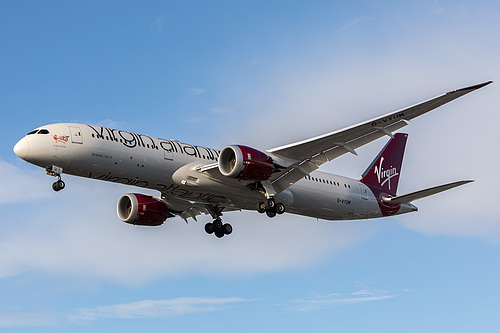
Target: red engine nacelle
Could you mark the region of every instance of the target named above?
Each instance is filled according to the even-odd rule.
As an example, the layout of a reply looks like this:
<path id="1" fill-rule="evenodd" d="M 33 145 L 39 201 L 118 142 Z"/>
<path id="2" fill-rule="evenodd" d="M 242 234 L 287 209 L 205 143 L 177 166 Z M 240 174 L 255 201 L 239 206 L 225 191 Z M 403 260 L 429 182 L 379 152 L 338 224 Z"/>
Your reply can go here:
<path id="1" fill-rule="evenodd" d="M 220 172 L 225 176 L 238 179 L 247 180 L 259 180 L 261 181 L 268 180 L 271 176 L 275 168 L 272 158 L 260 151 L 249 147 L 238 145 L 233 145 L 224 147 L 219 155 L 218 165 Z"/>
<path id="2" fill-rule="evenodd" d="M 151 196 L 142 194 L 131 193 L 123 195 L 118 201 L 117 208 L 117 213 L 120 219 L 124 222 L 136 225 L 153 226 L 160 226 L 170 215 L 167 206 L 158 198 Z"/>

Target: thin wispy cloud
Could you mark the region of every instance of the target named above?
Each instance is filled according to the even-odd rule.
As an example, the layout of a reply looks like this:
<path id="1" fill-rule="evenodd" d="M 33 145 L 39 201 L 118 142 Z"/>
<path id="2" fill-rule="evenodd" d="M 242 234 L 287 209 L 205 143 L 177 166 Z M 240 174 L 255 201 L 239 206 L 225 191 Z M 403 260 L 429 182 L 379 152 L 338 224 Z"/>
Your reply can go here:
<path id="1" fill-rule="evenodd" d="M 378 290 L 374 289 L 372 290 L 361 290 L 347 294 L 334 293 L 310 297 L 305 299 L 298 299 L 290 301 L 291 305 L 291 309 L 299 312 L 319 310 L 328 306 L 343 304 L 351 304 L 369 302 L 385 300 L 399 296 L 399 295 L 387 290 Z"/>
<path id="2" fill-rule="evenodd" d="M 122 121 L 118 121 L 110 119 L 105 119 L 96 123 L 96 125 L 100 126 L 105 127 L 116 129 L 123 129 L 128 127 L 126 123 Z"/>
<path id="3" fill-rule="evenodd" d="M 351 29 L 365 21 L 369 20 L 371 18 L 369 17 L 357 17 L 341 27 L 336 31 L 340 32 L 343 32 Z"/>
<path id="4" fill-rule="evenodd" d="M 0 313 L 0 327 L 45 327 L 56 326 L 60 325 L 64 318 L 61 314 L 55 313 L 50 313 Z"/>
<path id="5" fill-rule="evenodd" d="M 185 119 L 185 122 L 192 123 L 197 123 L 205 121 L 206 119 L 199 117 L 191 118 Z"/>
<path id="6" fill-rule="evenodd" d="M 196 95 L 200 95 L 206 93 L 206 90 L 205 89 L 197 88 L 190 88 L 186 90 L 191 93 Z"/>
<path id="7" fill-rule="evenodd" d="M 164 300 L 144 300 L 127 303 L 102 306 L 91 308 L 82 308 L 73 310 L 67 313 L 62 312 L 0 313 L 0 327 L 20 327 L 24 326 L 37 327 L 48 327 L 77 324 L 83 324 L 97 320 L 108 319 L 130 319 L 175 317 L 204 312 L 212 312 L 224 310 L 241 303 L 256 301 L 255 299 L 246 299 L 238 297 L 220 298 L 186 297 Z"/>
<path id="8" fill-rule="evenodd" d="M 217 114 L 230 113 L 234 112 L 230 109 L 225 108 L 213 107 L 214 108 L 210 108 L 210 112 Z"/>
<path id="9" fill-rule="evenodd" d="M 439 15 L 444 15 L 446 11 L 447 10 L 443 7 L 433 7 L 430 11 L 431 14 L 434 15 L 438 16 Z"/>
<path id="10" fill-rule="evenodd" d="M 253 301 L 237 297 L 225 298 L 184 297 L 167 300 L 146 300 L 128 303 L 96 307 L 98 308 L 84 308 L 76 310 L 74 314 L 70 315 L 68 319 L 73 322 L 79 322 L 92 321 L 100 319 L 114 319 L 137 318 L 160 318 L 185 315 L 202 312 L 209 312 L 218 311 L 224 309 L 228 306 L 240 303 Z"/>
<path id="11" fill-rule="evenodd" d="M 151 30 L 156 33 L 162 34 L 163 32 L 166 21 L 163 15 L 159 15 L 153 22 L 151 25 Z"/>

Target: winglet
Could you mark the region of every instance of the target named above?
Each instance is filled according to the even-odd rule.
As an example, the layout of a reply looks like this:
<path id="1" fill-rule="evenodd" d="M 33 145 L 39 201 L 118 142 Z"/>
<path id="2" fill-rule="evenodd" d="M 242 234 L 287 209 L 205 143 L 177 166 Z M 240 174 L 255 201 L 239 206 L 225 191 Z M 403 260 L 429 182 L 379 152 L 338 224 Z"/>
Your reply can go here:
<path id="1" fill-rule="evenodd" d="M 454 92 L 467 91 L 471 91 L 479 89 L 483 87 L 492 83 L 494 82 L 490 80 L 490 81 L 485 82 L 480 84 L 475 85 L 463 88 L 452 91 L 450 93 Z"/>

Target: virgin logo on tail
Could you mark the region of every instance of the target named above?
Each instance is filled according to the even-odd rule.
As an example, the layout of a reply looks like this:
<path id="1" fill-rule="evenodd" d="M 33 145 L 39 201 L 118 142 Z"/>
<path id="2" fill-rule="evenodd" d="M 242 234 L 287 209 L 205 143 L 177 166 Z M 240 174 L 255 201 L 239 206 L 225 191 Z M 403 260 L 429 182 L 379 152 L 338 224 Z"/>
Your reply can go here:
<path id="1" fill-rule="evenodd" d="M 396 133 L 393 138 L 389 141 L 379 154 L 370 165 L 363 174 L 361 181 L 364 183 L 375 187 L 391 194 L 396 195 L 402 164 L 405 147 L 407 139 L 407 134 L 401 133 Z"/>
<path id="2" fill-rule="evenodd" d="M 387 181 L 389 190 L 391 190 L 391 186 L 390 179 L 399 175 L 398 171 L 397 173 L 397 168 L 394 167 L 386 170 L 385 171 L 382 165 L 383 165 L 384 157 L 381 157 L 380 160 L 379 166 L 375 166 L 374 168 L 374 172 L 376 175 L 380 186 L 382 187 Z"/>

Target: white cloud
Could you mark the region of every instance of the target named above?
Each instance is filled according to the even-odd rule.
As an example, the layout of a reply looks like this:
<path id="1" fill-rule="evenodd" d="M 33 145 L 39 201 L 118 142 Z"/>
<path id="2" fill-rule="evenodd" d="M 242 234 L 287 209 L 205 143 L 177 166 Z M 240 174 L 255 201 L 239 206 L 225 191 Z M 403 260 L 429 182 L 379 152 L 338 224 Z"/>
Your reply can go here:
<path id="1" fill-rule="evenodd" d="M 5 219 L 20 221 L 15 225 L 0 225 L 0 277 L 14 276 L 28 271 L 60 276 L 69 276 L 76 280 L 102 279 L 129 285 L 141 285 L 155 279 L 194 272 L 214 276 L 279 271 L 314 265 L 342 250 L 353 246 L 373 236 L 380 226 L 359 222 L 349 223 L 332 223 L 286 214 L 272 220 L 255 212 L 232 212 L 224 215 L 224 221 L 232 223 L 234 230 L 233 235 L 219 239 L 204 232 L 204 224 L 212 219 L 208 216 L 203 216 L 187 225 L 179 218 L 170 219 L 161 227 L 135 227 L 121 222 L 116 215 L 116 203 L 121 194 L 135 190 L 129 187 L 71 177 L 66 177 L 66 189 L 58 193 L 51 193 L 54 199 L 49 205 L 43 201 L 26 204 L 24 211 L 6 212 Z M 220 253 L 216 261 L 212 253 Z"/>
<path id="2" fill-rule="evenodd" d="M 55 178 L 48 177 L 44 178 L 44 169 L 22 168 L 15 165 L 0 160 L 0 171 L 2 175 L 0 179 L 0 205 L 4 205 L 35 200 L 50 197 L 50 191 L 47 191 L 50 187 Z"/>

